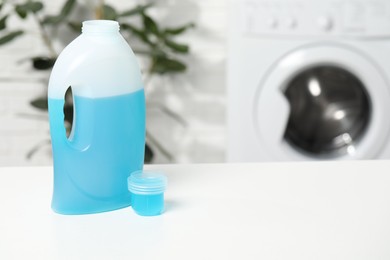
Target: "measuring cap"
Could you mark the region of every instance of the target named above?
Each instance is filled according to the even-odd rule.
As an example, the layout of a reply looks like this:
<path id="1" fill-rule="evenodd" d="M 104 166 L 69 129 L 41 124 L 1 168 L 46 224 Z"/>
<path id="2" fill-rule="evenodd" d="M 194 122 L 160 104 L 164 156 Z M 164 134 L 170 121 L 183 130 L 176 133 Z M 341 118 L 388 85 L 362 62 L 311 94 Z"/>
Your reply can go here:
<path id="1" fill-rule="evenodd" d="M 131 194 L 131 204 L 135 212 L 140 215 L 145 216 L 153 216 L 162 214 L 164 210 L 164 192 L 166 188 L 167 184 L 167 179 L 165 175 L 161 173 L 149 171 L 134 171 L 128 178 L 128 188 Z"/>

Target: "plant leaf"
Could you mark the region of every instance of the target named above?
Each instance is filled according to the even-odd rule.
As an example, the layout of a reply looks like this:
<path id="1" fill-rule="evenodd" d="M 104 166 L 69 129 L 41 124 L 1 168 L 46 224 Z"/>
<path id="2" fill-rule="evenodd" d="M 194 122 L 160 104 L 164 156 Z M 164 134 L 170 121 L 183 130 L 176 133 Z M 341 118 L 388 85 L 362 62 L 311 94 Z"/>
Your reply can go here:
<path id="1" fill-rule="evenodd" d="M 159 29 L 157 23 L 149 16 L 145 14 L 143 14 L 143 22 L 146 32 L 151 33 L 158 36 L 160 35 Z"/>
<path id="2" fill-rule="evenodd" d="M 0 30 L 4 30 L 6 27 L 6 21 L 9 15 L 5 15 L 4 17 L 0 19 Z"/>
<path id="3" fill-rule="evenodd" d="M 27 11 L 20 5 L 16 5 L 15 10 L 19 17 L 23 19 L 25 19 L 27 16 Z"/>
<path id="4" fill-rule="evenodd" d="M 36 1 L 29 1 L 24 5 L 26 9 L 26 10 L 31 12 L 36 13 L 41 10 L 42 10 L 44 6 L 43 6 L 42 2 Z"/>
<path id="5" fill-rule="evenodd" d="M 154 58 L 161 57 L 166 57 L 167 55 L 166 53 L 159 48 L 154 48 L 151 50 L 147 50 L 133 49 L 134 53 L 140 54 L 141 55 L 145 55 L 151 57 L 156 57 Z"/>
<path id="6" fill-rule="evenodd" d="M 166 45 L 174 51 L 176 52 L 183 53 L 188 53 L 189 51 L 189 46 L 185 44 L 180 44 L 175 42 L 168 39 L 165 39 L 164 41 Z"/>
<path id="7" fill-rule="evenodd" d="M 69 15 L 73 8 L 76 2 L 76 0 L 68 0 L 64 5 L 61 10 L 60 15 L 65 18 L 66 17 Z"/>
<path id="8" fill-rule="evenodd" d="M 67 24 L 70 28 L 76 32 L 80 32 L 82 27 L 82 23 L 80 22 L 68 22 Z"/>
<path id="9" fill-rule="evenodd" d="M 43 18 L 43 24 L 50 24 L 55 25 L 61 22 L 69 15 L 73 8 L 76 2 L 76 0 L 67 0 L 63 6 L 60 12 L 60 14 L 52 16 L 53 15 L 49 15 Z"/>
<path id="10" fill-rule="evenodd" d="M 49 15 L 44 17 L 42 23 L 45 24 L 50 24 L 54 25 L 59 23 L 61 22 L 63 18 L 60 16 L 53 16 Z"/>
<path id="11" fill-rule="evenodd" d="M 39 70 L 47 70 L 52 68 L 53 67 L 56 60 L 55 58 L 52 58 L 40 56 L 41 57 L 36 57 L 32 58 L 32 64 L 34 68 L 34 69 Z"/>
<path id="12" fill-rule="evenodd" d="M 47 98 L 42 97 L 38 97 L 40 98 L 37 98 L 31 101 L 30 104 L 34 107 L 40 110 L 48 110 L 48 102 Z"/>
<path id="13" fill-rule="evenodd" d="M 44 6 L 43 5 L 41 2 L 37 1 L 28 1 L 24 4 L 20 4 L 15 6 L 15 10 L 16 12 L 22 19 L 26 18 L 29 12 L 36 13 L 41 10 L 42 10 Z"/>
<path id="14" fill-rule="evenodd" d="M 149 143 L 145 143 L 145 153 L 144 162 L 146 163 L 150 163 L 154 157 L 154 153 L 152 149 L 149 147 L 151 146 L 147 144 Z"/>
<path id="15" fill-rule="evenodd" d="M 118 15 L 118 17 L 125 17 L 134 15 L 142 13 L 147 9 L 153 5 L 154 4 L 148 4 L 144 5 L 139 5 L 134 8 L 124 12 Z"/>
<path id="16" fill-rule="evenodd" d="M 128 30 L 134 35 L 144 42 L 145 43 L 152 47 L 156 45 L 150 40 L 145 32 L 140 29 L 137 28 L 129 24 L 121 24 L 120 26 L 122 30 Z"/>
<path id="17" fill-rule="evenodd" d="M 164 34 L 173 35 L 177 35 L 181 34 L 187 30 L 187 29 L 195 27 L 195 24 L 193 23 L 188 23 L 190 24 L 186 24 L 186 25 L 175 28 L 168 28 L 164 30 Z"/>
<path id="18" fill-rule="evenodd" d="M 17 37 L 23 34 L 23 31 L 19 30 L 18 31 L 14 31 L 9 33 L 4 36 L 0 37 L 0 45 L 2 45 L 11 41 Z"/>
<path id="19" fill-rule="evenodd" d="M 73 109 L 73 105 L 71 104 L 65 103 L 64 108 L 64 121 L 68 122 L 71 126 L 73 122 L 73 114 L 74 116 Z"/>
<path id="20" fill-rule="evenodd" d="M 165 57 L 161 57 L 161 58 L 154 59 L 153 66 L 152 64 L 151 71 L 153 73 L 163 74 L 168 73 L 173 73 L 182 72 L 186 70 L 186 65 L 180 61 L 174 59 L 170 59 Z"/>
<path id="21" fill-rule="evenodd" d="M 116 20 L 118 16 L 116 10 L 112 7 L 109 5 L 104 5 L 103 8 L 103 19 L 110 20 Z"/>

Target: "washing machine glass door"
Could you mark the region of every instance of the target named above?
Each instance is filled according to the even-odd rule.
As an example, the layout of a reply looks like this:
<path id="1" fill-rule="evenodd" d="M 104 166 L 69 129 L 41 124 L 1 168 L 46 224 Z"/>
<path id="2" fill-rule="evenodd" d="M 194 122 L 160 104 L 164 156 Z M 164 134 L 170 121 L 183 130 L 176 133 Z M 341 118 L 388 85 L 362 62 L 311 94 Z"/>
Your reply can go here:
<path id="1" fill-rule="evenodd" d="M 365 55 L 347 46 L 338 45 L 316 45 L 304 46 L 287 54 L 274 64 L 267 75 L 261 82 L 255 97 L 254 117 L 255 127 L 262 146 L 269 151 L 270 157 L 281 160 L 336 159 L 363 159 L 377 158 L 387 140 L 390 129 L 390 121 L 386 112 L 390 110 L 390 100 L 389 87 L 386 79 L 380 72 L 375 64 Z"/>
<path id="2" fill-rule="evenodd" d="M 371 111 L 369 96 L 363 83 L 355 75 L 341 67 L 326 65 L 319 65 L 315 67 L 311 67 L 299 72 L 296 76 L 287 83 L 284 92 L 290 106 L 290 114 L 284 137 L 289 144 L 305 153 L 315 156 L 340 156 L 348 153 L 348 149 L 353 149 L 351 145 L 357 142 L 361 139 L 368 127 Z"/>

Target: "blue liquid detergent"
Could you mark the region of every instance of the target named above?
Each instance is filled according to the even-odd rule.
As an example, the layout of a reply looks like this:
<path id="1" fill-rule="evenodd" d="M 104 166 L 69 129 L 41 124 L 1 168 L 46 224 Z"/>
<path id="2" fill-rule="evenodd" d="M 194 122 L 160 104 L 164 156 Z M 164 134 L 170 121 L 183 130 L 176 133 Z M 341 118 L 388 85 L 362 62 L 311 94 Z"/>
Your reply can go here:
<path id="1" fill-rule="evenodd" d="M 138 194 L 132 193 L 132 206 L 134 211 L 138 214 L 142 216 L 154 216 L 162 214 L 164 210 L 164 193 L 156 194 L 152 194 L 148 195 L 144 194 Z"/>
<path id="2" fill-rule="evenodd" d="M 145 136 L 145 99 L 143 89 L 129 94 L 100 98 L 90 98 L 74 96 L 75 117 L 72 132 L 68 140 L 65 131 L 63 117 L 63 109 L 64 101 L 59 99 L 49 99 L 50 123 L 53 150 L 54 170 L 54 189 L 52 207 L 54 211 L 64 214 L 83 214 L 107 211 L 129 206 L 131 202 L 131 196 L 127 187 L 127 178 L 131 172 L 142 169 L 144 160 Z"/>

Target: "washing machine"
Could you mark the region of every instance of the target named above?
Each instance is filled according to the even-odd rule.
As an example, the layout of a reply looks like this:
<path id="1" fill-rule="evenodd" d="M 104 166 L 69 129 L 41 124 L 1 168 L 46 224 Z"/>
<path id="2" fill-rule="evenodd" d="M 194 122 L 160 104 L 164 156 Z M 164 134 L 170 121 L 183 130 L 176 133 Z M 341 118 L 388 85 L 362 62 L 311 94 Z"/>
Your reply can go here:
<path id="1" fill-rule="evenodd" d="M 386 0 L 242 0 L 231 0 L 229 4 L 229 30 L 227 81 L 228 85 L 228 144 L 227 159 L 232 162 L 269 161 L 377 159 L 390 158 L 390 1 Z"/>

